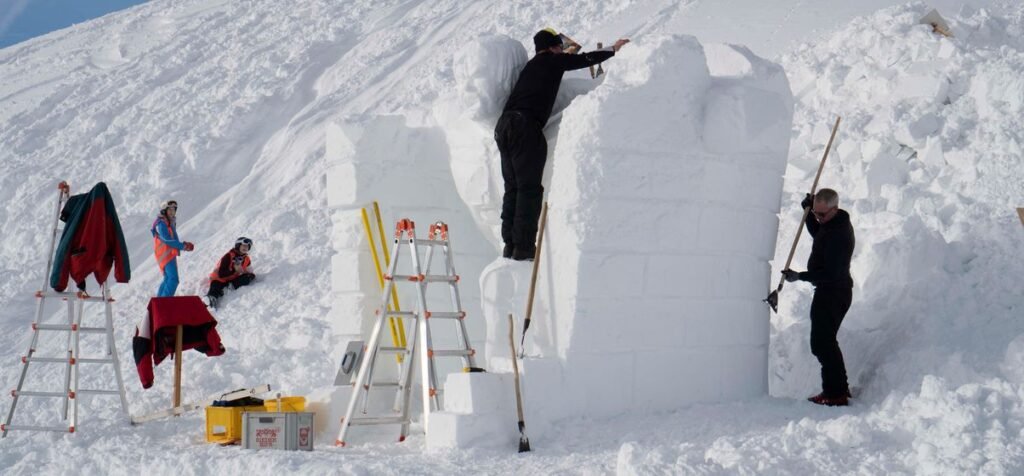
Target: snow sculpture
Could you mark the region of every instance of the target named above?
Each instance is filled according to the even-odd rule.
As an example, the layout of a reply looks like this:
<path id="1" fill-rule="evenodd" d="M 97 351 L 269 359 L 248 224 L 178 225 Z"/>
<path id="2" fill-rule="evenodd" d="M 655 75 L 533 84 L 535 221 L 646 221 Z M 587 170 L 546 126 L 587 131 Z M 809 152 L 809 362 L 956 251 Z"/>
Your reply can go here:
<path id="1" fill-rule="evenodd" d="M 770 285 L 768 261 L 774 254 L 778 209 L 792 120 L 792 96 L 782 68 L 733 45 L 705 49 L 692 37 L 666 36 L 622 49 L 602 86 L 575 100 L 562 116 L 549 190 L 550 212 L 538 297 L 540 308 L 527 339 L 524 367 L 528 411 L 540 422 L 570 415 L 614 415 L 624 411 L 672 409 L 694 402 L 743 398 L 767 393 L 768 307 L 760 302 Z M 484 309 L 490 319 L 502 313 Z"/>

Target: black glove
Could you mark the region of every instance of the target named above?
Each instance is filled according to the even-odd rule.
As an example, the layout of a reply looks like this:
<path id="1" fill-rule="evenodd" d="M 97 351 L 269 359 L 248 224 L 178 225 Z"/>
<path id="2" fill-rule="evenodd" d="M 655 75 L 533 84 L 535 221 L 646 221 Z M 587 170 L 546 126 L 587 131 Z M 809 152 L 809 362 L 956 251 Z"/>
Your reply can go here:
<path id="1" fill-rule="evenodd" d="M 801 208 L 803 209 L 807 209 L 812 207 L 813 205 L 813 196 L 809 193 L 807 193 L 801 203 Z"/>
<path id="2" fill-rule="evenodd" d="M 799 272 L 790 269 L 786 269 L 780 272 L 784 275 L 785 280 L 788 282 L 794 282 L 800 280 Z"/>

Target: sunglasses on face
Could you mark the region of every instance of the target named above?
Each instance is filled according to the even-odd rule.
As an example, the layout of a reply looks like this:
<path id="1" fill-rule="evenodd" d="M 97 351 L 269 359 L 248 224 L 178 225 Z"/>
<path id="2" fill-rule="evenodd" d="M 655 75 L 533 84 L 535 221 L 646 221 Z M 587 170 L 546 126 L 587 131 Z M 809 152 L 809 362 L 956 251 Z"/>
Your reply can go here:
<path id="1" fill-rule="evenodd" d="M 834 209 L 837 207 L 830 207 L 829 209 L 823 212 L 812 211 L 812 214 L 817 218 L 823 218 Z"/>

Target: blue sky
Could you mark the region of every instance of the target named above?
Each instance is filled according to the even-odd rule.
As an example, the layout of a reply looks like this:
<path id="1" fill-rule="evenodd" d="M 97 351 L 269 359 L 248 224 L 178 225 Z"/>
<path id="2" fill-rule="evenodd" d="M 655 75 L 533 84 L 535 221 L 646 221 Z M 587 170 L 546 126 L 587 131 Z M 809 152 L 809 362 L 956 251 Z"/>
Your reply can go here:
<path id="1" fill-rule="evenodd" d="M 147 0 L 0 0 L 0 49 L 37 36 L 135 5 L 143 3 Z"/>

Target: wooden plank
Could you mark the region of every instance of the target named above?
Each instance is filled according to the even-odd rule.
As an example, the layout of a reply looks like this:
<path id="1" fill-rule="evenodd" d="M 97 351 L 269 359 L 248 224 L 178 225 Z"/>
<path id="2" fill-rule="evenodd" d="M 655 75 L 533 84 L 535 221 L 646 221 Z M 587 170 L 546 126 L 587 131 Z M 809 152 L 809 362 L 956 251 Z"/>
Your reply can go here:
<path id="1" fill-rule="evenodd" d="M 1023 226 L 1024 224 L 1024 208 L 1017 208 L 1017 211 L 1022 224 Z"/>
<path id="2" fill-rule="evenodd" d="M 243 389 L 212 395 L 198 402 L 194 402 L 136 417 L 132 417 L 131 421 L 133 425 L 147 422 L 162 418 L 181 415 L 187 412 L 203 408 L 212 404 L 217 400 L 224 400 L 231 401 L 240 399 L 246 397 L 254 396 L 269 392 L 272 388 L 267 383 L 259 386 L 248 389 Z"/>
<path id="3" fill-rule="evenodd" d="M 174 371 L 174 383 L 172 407 L 181 407 L 181 382 L 182 362 L 183 326 L 179 325 L 176 332 L 174 362 L 175 360 Z"/>

